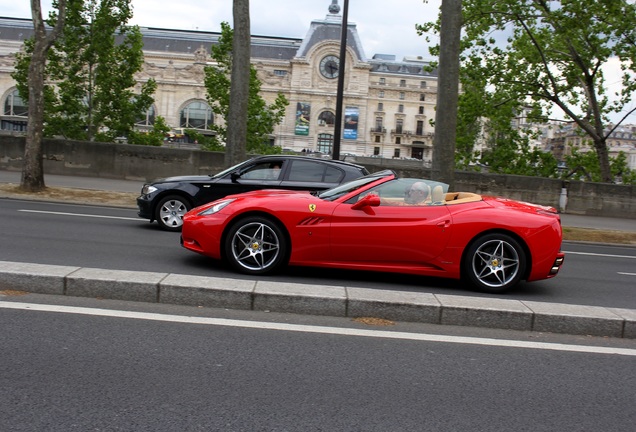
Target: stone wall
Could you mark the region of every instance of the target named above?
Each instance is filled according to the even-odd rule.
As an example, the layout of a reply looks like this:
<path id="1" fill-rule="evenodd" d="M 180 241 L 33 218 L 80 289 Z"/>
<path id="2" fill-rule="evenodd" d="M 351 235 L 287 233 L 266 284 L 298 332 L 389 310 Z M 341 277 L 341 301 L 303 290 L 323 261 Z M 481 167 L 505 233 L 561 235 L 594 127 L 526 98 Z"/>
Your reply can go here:
<path id="1" fill-rule="evenodd" d="M 43 146 L 44 172 L 49 174 L 98 177 L 142 181 L 149 181 L 161 177 L 188 174 L 211 174 L 221 171 L 224 167 L 224 153 L 173 148 L 66 140 L 46 139 Z M 24 150 L 24 137 L 0 136 L 0 169 L 11 170 L 21 170 Z"/>
<path id="2" fill-rule="evenodd" d="M 223 153 L 177 148 L 154 147 L 106 143 L 99 143 L 46 139 L 43 146 L 44 174 L 70 175 L 146 181 L 161 177 L 189 174 L 212 174 L 224 169 L 224 157 Z M 562 188 L 567 187 L 567 201 L 565 213 L 636 219 L 636 186 L 617 185 L 574 181 L 565 182 L 555 179 L 457 171 L 455 175 L 455 190 L 500 196 L 559 208 Z M 420 161 L 367 158 L 358 158 L 356 162 L 366 166 L 372 172 L 384 169 L 393 169 L 402 177 L 428 177 L 429 170 L 423 168 Z M 0 170 L 21 170 L 24 151 L 24 137 L 0 136 Z"/>

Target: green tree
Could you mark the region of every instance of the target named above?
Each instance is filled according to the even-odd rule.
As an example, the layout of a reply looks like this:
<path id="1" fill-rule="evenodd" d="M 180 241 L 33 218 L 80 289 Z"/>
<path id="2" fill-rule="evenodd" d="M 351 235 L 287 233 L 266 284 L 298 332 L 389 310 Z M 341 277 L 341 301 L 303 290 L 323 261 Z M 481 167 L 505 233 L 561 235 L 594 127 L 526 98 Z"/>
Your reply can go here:
<path id="1" fill-rule="evenodd" d="M 62 36 L 56 41 L 48 54 L 48 61 L 45 74 L 47 81 L 54 84 L 45 87 L 45 135 L 78 139 L 110 141 L 119 136 L 128 136 L 133 129 L 135 122 L 152 104 L 156 83 L 152 80 L 142 84 L 140 92 L 134 91 L 137 84 L 135 74 L 141 70 L 143 63 L 143 42 L 139 27 L 125 25 L 132 17 L 131 0 L 77 0 L 69 2 Z M 25 53 L 19 56 L 14 77 L 23 98 L 24 73 L 30 62 L 30 45 L 27 45 Z"/>
<path id="2" fill-rule="evenodd" d="M 464 55 L 462 66 L 473 78 L 480 77 L 484 84 L 483 91 L 493 94 L 492 107 L 508 103 L 533 106 L 538 119 L 546 119 L 555 108 L 574 122 L 590 137 L 599 164 L 602 181 L 609 182 L 613 181 L 606 142 L 608 137 L 621 122 L 609 127 L 609 114 L 622 113 L 624 119 L 636 110 L 630 107 L 636 84 L 636 6 L 629 0 L 595 1 L 573 0 L 550 1 L 540 0 L 463 0 L 464 28 L 462 47 Z M 612 62 L 618 63 L 622 72 L 622 89 L 613 94 L 605 78 L 603 68 Z M 422 33 L 439 29 L 438 23 L 428 23 L 418 28 Z"/>
<path id="3" fill-rule="evenodd" d="M 161 146 L 163 143 L 166 135 L 171 129 L 167 124 L 162 116 L 156 116 L 153 127 L 150 131 L 141 131 L 131 130 L 128 136 L 128 143 L 133 144 L 155 146 Z"/>
<path id="4" fill-rule="evenodd" d="M 567 178 L 597 182 L 601 182 L 601 172 L 599 162 L 594 153 L 590 151 L 582 151 L 578 148 L 573 148 L 571 154 L 565 157 L 566 166 L 569 167 L 567 171 L 563 173 L 563 177 Z M 625 153 L 621 151 L 616 158 L 610 159 L 610 167 L 612 178 L 624 184 L 636 184 L 636 171 L 630 169 L 628 165 Z"/>
<path id="5" fill-rule="evenodd" d="M 216 132 L 214 140 L 215 145 L 226 143 L 228 134 L 227 127 L 229 114 L 232 61 L 233 31 L 227 22 L 221 23 L 222 31 L 217 44 L 211 47 L 211 56 L 217 65 L 206 67 L 204 83 L 207 91 L 207 100 L 215 114 L 222 117 L 225 121 L 224 126 L 216 122 L 210 128 Z M 247 110 L 247 134 L 245 140 L 246 151 L 262 153 L 269 144 L 269 136 L 273 131 L 275 125 L 281 122 L 284 116 L 286 107 L 289 103 L 283 94 L 279 93 L 272 104 L 268 105 L 260 94 L 261 84 L 258 79 L 256 69 L 250 64 L 249 96 Z"/>

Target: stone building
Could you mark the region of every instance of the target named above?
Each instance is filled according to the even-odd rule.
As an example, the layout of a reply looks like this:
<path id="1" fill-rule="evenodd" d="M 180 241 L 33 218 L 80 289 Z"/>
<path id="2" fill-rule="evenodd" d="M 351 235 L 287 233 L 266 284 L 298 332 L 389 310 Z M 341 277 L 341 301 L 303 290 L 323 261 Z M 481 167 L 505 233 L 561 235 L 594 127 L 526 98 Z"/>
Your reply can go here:
<path id="1" fill-rule="evenodd" d="M 547 151 L 551 151 L 559 161 L 564 161 L 566 157 L 571 155 L 574 149 L 584 153 L 589 151 L 593 151 L 593 144 L 589 136 L 585 135 L 580 128 L 573 121 L 556 125 L 550 138 L 545 141 L 545 147 Z M 625 154 L 628 167 L 632 170 L 636 170 L 636 126 L 632 125 L 620 125 L 613 130 L 607 129 L 604 133 L 609 134 L 606 142 L 608 150 L 608 154 L 610 158 L 616 158 L 621 152 Z M 613 125 L 609 125 L 608 128 L 613 127 Z"/>
<path id="2" fill-rule="evenodd" d="M 428 63 L 420 57 L 409 57 L 399 60 L 389 54 L 376 54 L 367 59 L 354 23 L 349 23 L 347 29 L 347 47 L 344 65 L 343 132 L 339 153 L 360 155 L 431 160 L 434 128 L 429 124 L 436 114 L 437 72 L 426 72 L 424 68 Z M 284 120 L 272 133 L 271 142 L 286 149 L 315 151 L 330 154 L 333 143 L 338 74 L 342 73 L 339 60 L 342 17 L 337 3 L 332 1 L 325 18 L 312 21 L 304 38 L 299 39 L 270 36 L 252 36 L 251 56 L 262 84 L 262 96 L 271 103 L 280 91 L 290 101 Z M 210 47 L 217 42 L 220 34 L 212 32 L 177 30 L 142 27 L 145 60 L 143 69 L 137 76 L 139 84 L 153 77 L 158 83 L 154 104 L 137 127 L 148 128 L 156 116 L 162 116 L 175 131 L 190 127 L 209 134 L 209 125 L 223 120 L 216 117 L 206 101 L 206 92 L 203 82 L 205 65 L 211 64 Z M 0 17 L 0 101 L 2 105 L 1 130 L 19 132 L 25 129 L 26 107 L 17 94 L 15 83 L 10 76 L 14 62 L 14 55 L 33 32 L 31 20 Z"/>

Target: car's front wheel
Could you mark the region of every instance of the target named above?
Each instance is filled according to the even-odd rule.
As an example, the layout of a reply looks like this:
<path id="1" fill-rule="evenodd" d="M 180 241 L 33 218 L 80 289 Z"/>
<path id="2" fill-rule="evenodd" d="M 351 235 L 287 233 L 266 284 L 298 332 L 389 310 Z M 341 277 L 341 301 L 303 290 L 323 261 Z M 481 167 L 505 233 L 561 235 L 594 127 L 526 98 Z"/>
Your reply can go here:
<path id="1" fill-rule="evenodd" d="M 173 195 L 162 198 L 159 202 L 156 209 L 156 219 L 160 227 L 161 228 L 168 231 L 179 231 L 182 229 L 183 221 L 183 217 L 192 207 L 191 203 L 184 198 L 174 195 Z"/>
<path id="2" fill-rule="evenodd" d="M 287 252 L 287 241 L 283 232 L 275 222 L 265 217 L 253 216 L 238 221 L 229 229 L 224 246 L 225 257 L 231 266 L 243 273 L 255 275 L 259 275 L 273 272 L 285 263 Z"/>
<path id="3" fill-rule="evenodd" d="M 463 273 L 476 288 L 482 291 L 496 293 L 508 290 L 516 285 L 522 279 L 526 265 L 526 255 L 524 250 L 518 242 L 510 236 L 502 233 L 494 233 L 482 236 L 472 243 L 468 249 L 463 264 Z"/>

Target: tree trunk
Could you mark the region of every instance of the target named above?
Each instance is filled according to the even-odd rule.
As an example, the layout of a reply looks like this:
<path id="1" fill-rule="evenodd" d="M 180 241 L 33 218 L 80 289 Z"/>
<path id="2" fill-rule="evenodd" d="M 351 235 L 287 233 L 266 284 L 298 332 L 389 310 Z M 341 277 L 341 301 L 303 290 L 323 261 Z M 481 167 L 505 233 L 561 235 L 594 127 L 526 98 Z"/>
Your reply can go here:
<path id="1" fill-rule="evenodd" d="M 453 189 L 455 164 L 454 157 L 456 136 L 459 81 L 459 66 L 460 42 L 462 19 L 462 0 L 442 0 L 441 9 L 440 52 L 438 75 L 438 88 L 435 121 L 435 134 L 433 144 L 433 155 L 431 176 L 433 180 L 441 181 L 449 184 Z"/>
<path id="2" fill-rule="evenodd" d="M 36 42 L 29 67 L 28 84 L 29 91 L 28 108 L 28 118 L 25 148 L 21 181 L 21 189 L 31 192 L 37 192 L 43 190 L 45 186 L 43 173 L 42 146 L 43 133 L 44 103 L 43 91 L 44 87 L 44 73 L 46 58 L 46 49 L 39 43 L 37 42 L 40 38 L 36 37 Z"/>
<path id="3" fill-rule="evenodd" d="M 28 77 L 28 118 L 24 157 L 20 188 L 25 191 L 34 192 L 42 191 L 45 187 L 43 171 L 42 148 L 44 113 L 44 84 L 47 53 L 63 27 L 65 15 L 66 0 L 58 0 L 58 19 L 54 28 L 47 33 L 41 12 L 40 0 L 31 0 L 31 5 L 34 30 L 34 47 L 29 66 Z"/>
<path id="4" fill-rule="evenodd" d="M 614 183 L 615 181 L 611 172 L 608 150 L 606 140 L 604 136 L 602 138 L 594 140 L 594 145 L 597 155 L 599 161 L 601 180 L 603 182 L 610 183 Z"/>
<path id="5" fill-rule="evenodd" d="M 245 160 L 246 156 L 247 123 L 248 115 L 249 86 L 251 69 L 250 64 L 251 53 L 250 48 L 251 41 L 250 26 L 249 0 L 234 0 L 233 7 L 233 18 L 234 22 L 232 64 L 229 111 L 228 112 L 228 123 L 225 162 L 228 167 Z"/>

